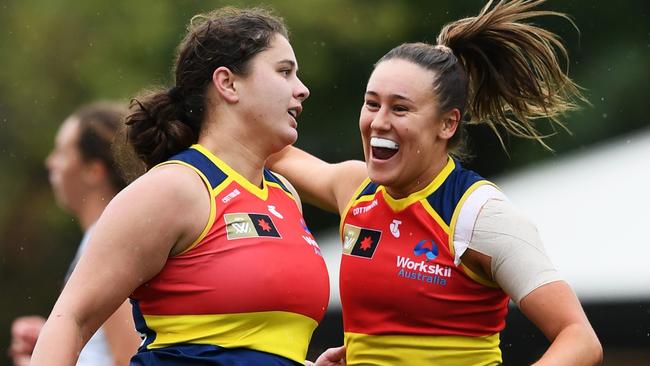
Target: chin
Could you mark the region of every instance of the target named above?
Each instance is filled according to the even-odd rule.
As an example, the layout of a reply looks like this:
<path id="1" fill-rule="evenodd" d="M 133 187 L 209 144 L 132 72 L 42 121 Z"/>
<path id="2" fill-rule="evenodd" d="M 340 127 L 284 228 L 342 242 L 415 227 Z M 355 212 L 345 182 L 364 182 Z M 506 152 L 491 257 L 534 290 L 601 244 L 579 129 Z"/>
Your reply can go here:
<path id="1" fill-rule="evenodd" d="M 293 144 L 297 141 L 298 137 L 298 133 L 296 129 L 293 129 L 285 138 L 288 143 L 286 144 L 290 145 Z"/>
<path id="2" fill-rule="evenodd" d="M 368 177 L 370 178 L 372 182 L 385 186 L 390 186 L 390 184 L 394 182 L 394 179 L 388 174 L 384 172 L 373 169 L 369 166 L 367 166 Z"/>

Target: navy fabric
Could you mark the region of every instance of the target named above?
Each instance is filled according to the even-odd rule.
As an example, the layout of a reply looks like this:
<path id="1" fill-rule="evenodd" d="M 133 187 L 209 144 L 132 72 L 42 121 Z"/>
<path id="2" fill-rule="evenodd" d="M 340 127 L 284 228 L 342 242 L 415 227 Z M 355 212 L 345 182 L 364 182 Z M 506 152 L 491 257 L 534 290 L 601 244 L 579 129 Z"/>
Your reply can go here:
<path id="1" fill-rule="evenodd" d="M 441 217 L 447 225 L 450 225 L 453 214 L 460 200 L 470 186 L 477 182 L 485 179 L 473 171 L 462 168 L 459 162 L 455 161 L 455 168 L 437 190 L 427 197 L 427 200 L 434 210 L 441 215 Z"/>
<path id="2" fill-rule="evenodd" d="M 203 366 L 296 366 L 301 364 L 279 356 L 264 352 L 241 348 L 229 349 L 212 345 L 204 345 L 183 344 L 175 346 L 157 349 L 139 351 L 130 361 L 131 366 Z"/>
<path id="3" fill-rule="evenodd" d="M 175 155 L 168 159 L 168 161 L 181 161 L 189 164 L 200 170 L 206 177 L 210 183 L 213 190 L 215 188 L 227 178 L 227 175 L 220 169 L 206 156 L 197 150 L 190 148 Z"/>

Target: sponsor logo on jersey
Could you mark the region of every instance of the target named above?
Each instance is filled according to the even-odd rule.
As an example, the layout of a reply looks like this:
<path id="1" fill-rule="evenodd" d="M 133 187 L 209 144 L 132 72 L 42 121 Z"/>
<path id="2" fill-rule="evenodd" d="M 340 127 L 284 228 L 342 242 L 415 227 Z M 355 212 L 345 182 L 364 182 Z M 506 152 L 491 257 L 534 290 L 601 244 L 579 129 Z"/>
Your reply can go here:
<path id="1" fill-rule="evenodd" d="M 226 225 L 227 236 L 228 240 L 258 237 L 270 237 L 281 238 L 281 236 L 277 230 L 270 216 L 265 214 L 243 213 L 228 213 L 223 215 Z"/>
<path id="2" fill-rule="evenodd" d="M 239 195 L 240 195 L 241 192 L 236 188 L 222 198 L 222 202 L 225 203 L 229 202 L 231 200 Z"/>
<path id="3" fill-rule="evenodd" d="M 268 205 L 268 211 L 275 216 L 281 219 L 283 219 L 283 215 L 279 212 L 277 211 L 275 206 L 273 205 Z"/>
<path id="4" fill-rule="evenodd" d="M 375 252 L 380 240 L 382 232 L 377 230 L 363 228 L 348 224 L 344 225 L 343 253 L 349 255 L 367 258 L 372 258 Z"/>
<path id="5" fill-rule="evenodd" d="M 317 255 L 322 256 L 321 250 L 320 249 L 317 243 L 314 238 L 310 235 L 302 235 L 302 238 L 312 247 L 314 251 Z"/>
<path id="6" fill-rule="evenodd" d="M 357 215 L 369 212 L 371 210 L 378 205 L 377 199 L 374 199 L 371 203 L 365 206 L 355 207 L 352 210 L 352 212 L 353 216 L 357 216 Z"/>
<path id="7" fill-rule="evenodd" d="M 431 261 L 438 257 L 439 251 L 437 244 L 431 240 L 422 240 L 417 243 L 413 250 L 415 256 L 419 256 L 423 254 L 427 257 L 427 261 Z"/>
<path id="8" fill-rule="evenodd" d="M 425 260 L 417 259 L 415 260 L 409 257 L 397 256 L 396 266 L 398 270 L 396 275 L 400 278 L 414 280 L 442 286 L 446 286 L 447 282 L 451 277 L 452 273 L 450 266 L 443 266 L 437 263 L 430 263 L 436 259 L 439 253 L 438 245 L 432 240 L 421 240 L 414 246 L 413 251 L 414 257 L 420 257 L 424 255 Z"/>

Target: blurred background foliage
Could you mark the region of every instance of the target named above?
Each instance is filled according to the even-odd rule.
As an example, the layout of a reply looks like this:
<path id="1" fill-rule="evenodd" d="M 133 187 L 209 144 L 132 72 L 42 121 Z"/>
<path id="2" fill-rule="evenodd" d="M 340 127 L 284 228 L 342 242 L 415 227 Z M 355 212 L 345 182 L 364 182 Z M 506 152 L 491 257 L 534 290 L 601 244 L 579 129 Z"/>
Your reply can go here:
<path id="1" fill-rule="evenodd" d="M 439 29 L 447 22 L 476 14 L 485 1 L 427 0 L 394 1 L 384 0 L 271 0 L 261 3 L 256 1 L 64 0 L 0 0 L 0 355 L 5 353 L 11 320 L 18 315 L 36 313 L 47 315 L 59 291 L 63 275 L 82 235 L 75 222 L 56 205 L 49 188 L 43 162 L 53 144 L 53 137 L 61 121 L 78 105 L 97 99 L 128 99 L 152 83 L 171 86 L 170 75 L 175 49 L 192 15 L 226 5 L 246 6 L 268 5 L 286 20 L 290 28 L 292 43 L 300 65 L 300 76 L 312 92 L 300 121 L 298 145 L 330 161 L 362 157 L 357 124 L 365 84 L 375 61 L 391 48 L 402 42 L 413 41 L 434 42 Z M 583 87 L 592 105 L 569 115 L 565 119 L 573 134 L 560 133 L 547 140 L 556 151 L 552 154 L 531 141 L 507 140 L 509 155 L 505 154 L 492 132 L 483 127 L 470 128 L 470 145 L 476 157 L 467 165 L 488 177 L 584 148 L 615 136 L 632 133 L 648 126 L 648 104 L 650 52 L 650 24 L 648 3 L 644 0 L 609 2 L 549 0 L 542 8 L 570 13 L 579 29 L 578 33 L 568 21 L 544 18 L 536 22 L 560 34 L 569 49 L 569 74 Z M 307 221 L 316 231 L 336 224 L 336 218 L 307 207 Z"/>

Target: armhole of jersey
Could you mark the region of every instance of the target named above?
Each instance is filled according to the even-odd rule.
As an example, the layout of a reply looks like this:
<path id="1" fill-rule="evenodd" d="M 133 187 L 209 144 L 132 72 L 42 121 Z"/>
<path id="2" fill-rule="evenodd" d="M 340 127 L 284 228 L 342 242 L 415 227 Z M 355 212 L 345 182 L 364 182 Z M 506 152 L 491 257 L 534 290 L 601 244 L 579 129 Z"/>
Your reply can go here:
<path id="1" fill-rule="evenodd" d="M 347 214 L 352 206 L 356 201 L 359 195 L 367 186 L 370 182 L 370 178 L 366 177 L 355 191 L 351 198 L 347 204 L 345 209 L 340 215 L 339 232 L 339 236 L 341 236 L 343 229 L 345 219 L 347 216 Z"/>
<path id="2" fill-rule="evenodd" d="M 471 185 L 463 195 L 456 206 L 450 225 L 449 242 L 450 248 L 453 248 L 454 264 L 461 267 L 464 272 L 474 281 L 485 286 L 497 288 L 499 287 L 496 282 L 476 273 L 466 266 L 461 261 L 461 257 L 469 246 L 478 214 L 483 206 L 488 200 L 493 199 L 507 200 L 506 196 L 492 183 L 485 180 L 480 180 Z"/>
<path id="3" fill-rule="evenodd" d="M 207 177 L 197 168 L 192 165 L 182 161 L 178 160 L 170 160 L 157 165 L 153 167 L 155 168 L 163 165 L 176 164 L 185 166 L 193 170 L 199 175 L 208 191 L 210 198 L 210 212 L 208 220 L 205 226 L 198 237 L 185 249 L 172 257 L 177 257 L 186 253 L 197 246 L 197 245 L 207 234 L 211 228 L 213 226 L 216 214 L 216 208 L 215 197 L 216 195 L 215 190 L 213 190 L 209 181 Z"/>
<path id="4" fill-rule="evenodd" d="M 269 170 L 269 173 L 277 180 L 282 183 L 282 185 L 275 182 L 269 181 L 267 179 L 267 185 L 271 185 L 280 189 L 290 198 L 295 202 L 298 207 L 298 202 L 295 197 L 298 196 L 297 191 L 295 191 L 295 187 L 291 184 L 287 178 L 273 171 Z M 301 206 L 299 208 L 302 213 Z"/>

